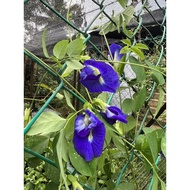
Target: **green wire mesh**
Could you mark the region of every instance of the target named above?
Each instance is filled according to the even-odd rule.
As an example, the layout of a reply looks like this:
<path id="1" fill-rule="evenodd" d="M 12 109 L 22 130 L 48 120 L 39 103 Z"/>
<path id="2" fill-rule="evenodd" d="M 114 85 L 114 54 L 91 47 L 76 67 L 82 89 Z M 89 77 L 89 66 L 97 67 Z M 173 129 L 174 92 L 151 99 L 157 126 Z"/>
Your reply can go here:
<path id="1" fill-rule="evenodd" d="M 159 2 L 155 0 L 152 1 L 158 6 L 163 16 L 160 22 L 155 17 L 154 11 L 151 11 L 149 1 L 147 0 L 141 0 L 137 2 L 140 4 L 140 8 L 138 8 L 138 13 L 134 15 L 135 22 L 136 24 L 132 27 L 133 31 L 133 36 L 126 36 L 126 34 L 121 31 L 120 35 L 127 37 L 131 39 L 132 44 L 136 44 L 138 42 L 142 42 L 150 46 L 154 44 L 153 48 L 149 50 L 157 53 L 158 57 L 154 61 L 156 66 L 163 64 L 166 57 L 165 43 L 166 39 L 166 7 L 161 6 Z M 106 49 L 106 44 L 102 45 L 94 43 L 93 37 L 94 31 L 90 33 L 91 27 L 95 21 L 99 19 L 102 14 L 109 20 L 115 24 L 114 22 L 106 11 L 105 0 L 100 1 L 90 0 L 97 7 L 96 14 L 89 24 L 83 29 L 81 29 L 56 10 L 48 1 L 43 0 L 39 0 L 40 3 L 54 14 L 62 20 L 60 21 L 72 28 L 76 33 L 81 34 L 85 37 L 84 43 L 86 43 L 88 51 L 92 58 L 103 57 L 101 58 L 107 59 L 104 54 L 102 50 Z M 24 134 L 25 136 L 32 126 L 41 114 L 50 104 L 54 100 L 56 95 L 63 89 L 67 91 L 78 101 L 83 104 L 86 102 L 80 97 L 65 84 L 60 76 L 63 72 L 66 67 L 64 66 L 57 72 L 54 71 L 51 66 L 47 64 L 41 59 L 26 48 L 25 47 L 24 53 L 28 58 L 33 60 L 46 74 L 51 76 L 56 83 L 55 85 L 56 87 L 54 92 L 45 102 L 41 107 L 37 113 L 26 126 L 24 129 Z M 135 184 L 139 184 L 137 189 L 152 189 L 152 185 L 154 177 L 151 173 L 147 174 L 143 167 L 143 161 L 141 157 L 134 152 L 134 150 L 131 150 L 129 159 L 124 165 L 119 175 L 115 177 L 116 186 L 120 184 L 121 182 L 126 180 Z M 143 21 L 143 16 L 142 12 L 146 12 L 150 17 L 153 21 L 154 25 L 157 25 L 157 30 L 159 29 L 161 32 L 157 35 L 153 36 L 150 30 L 154 26 L 147 26 Z M 53 166 L 57 167 L 55 162 L 48 158 L 26 147 L 25 146 L 24 151 L 31 154 L 52 165 Z M 152 114 L 151 108 L 148 108 L 145 113 L 142 119 L 137 136 L 141 131 L 143 126 L 144 126 L 148 116 Z M 154 163 L 161 168 L 166 168 L 166 160 L 162 156 L 158 156 L 157 163 Z M 149 96 L 146 101 L 146 105 L 150 102 L 155 92 L 156 87 L 156 83 L 154 82 L 151 89 Z M 117 97 L 115 94 L 111 94 L 108 100 L 108 104 L 112 103 L 119 106 L 119 102 L 117 102 Z M 131 176 L 131 165 L 134 166 L 133 171 L 134 169 L 139 176 Z M 160 176 L 163 181 L 166 181 L 166 172 L 160 174 Z M 117 35 L 119 34 L 113 34 L 113 41 L 118 43 Z M 32 1 L 25 0 L 23 5 L 28 6 L 26 5 Z M 81 185 L 87 189 L 93 189 L 84 184 Z M 133 75 L 132 71 L 128 70 L 129 73 L 126 75 Z M 166 127 L 156 121 L 162 128 Z M 123 82 L 126 78 L 125 73 L 123 76 Z M 122 95 L 126 97 L 126 92 Z M 101 39 L 99 36 L 99 42 Z M 76 172 L 75 170 L 73 174 Z"/>

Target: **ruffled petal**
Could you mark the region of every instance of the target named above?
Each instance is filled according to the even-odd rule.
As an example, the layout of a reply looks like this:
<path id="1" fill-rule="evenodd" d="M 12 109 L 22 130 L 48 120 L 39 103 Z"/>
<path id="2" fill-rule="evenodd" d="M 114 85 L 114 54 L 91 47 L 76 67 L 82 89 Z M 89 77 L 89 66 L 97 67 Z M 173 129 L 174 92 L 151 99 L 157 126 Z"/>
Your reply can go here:
<path id="1" fill-rule="evenodd" d="M 94 154 L 93 149 L 91 143 L 88 139 L 88 136 L 82 138 L 79 136 L 78 135 L 75 131 L 74 133 L 73 142 L 74 143 L 74 147 L 77 153 L 87 161 L 91 161 L 94 157 Z"/>
<path id="2" fill-rule="evenodd" d="M 117 44 L 111 44 L 110 47 L 109 46 L 113 59 L 113 60 L 118 61 L 120 61 L 124 55 L 125 54 L 121 54 L 119 53 L 122 48 L 123 47 Z"/>
<path id="3" fill-rule="evenodd" d="M 93 137 L 91 145 L 92 145 L 94 154 L 95 157 L 99 157 L 102 153 L 103 148 L 104 144 L 104 141 L 106 132 L 105 127 L 103 123 L 100 123 L 97 127 L 92 130 L 92 135 Z"/>
<path id="4" fill-rule="evenodd" d="M 90 131 L 86 125 L 84 121 L 85 115 L 78 115 L 75 120 L 75 130 L 79 136 L 84 137 L 88 135 L 89 135 Z"/>
<path id="5" fill-rule="evenodd" d="M 87 66 L 83 68 L 80 75 L 80 82 L 91 92 L 104 92 L 102 91 L 111 92 L 116 92 L 116 91 L 119 86 L 119 79 L 118 75 L 115 71 L 112 66 L 107 63 L 103 62 L 99 62 L 94 60 L 86 60 L 83 65 Z M 99 75 L 95 75 L 95 73 L 89 72 L 87 74 L 86 70 L 88 70 L 93 69 L 93 68 L 97 69 L 100 74 Z M 86 68 L 90 66 L 90 69 L 88 69 Z M 89 76 L 86 76 L 87 75 Z"/>
<path id="6" fill-rule="evenodd" d="M 73 139 L 74 146 L 77 153 L 87 161 L 91 161 L 94 157 L 99 157 L 102 153 L 104 142 L 106 130 L 105 129 L 104 123 L 97 118 L 90 110 L 86 110 L 84 115 L 78 115 L 75 121 L 75 127 Z M 83 128 L 83 123 L 85 123 L 85 128 Z M 77 125 L 82 124 L 82 127 L 81 127 Z M 83 122 L 80 121 L 83 120 Z M 85 120 L 86 118 L 86 122 Z"/>

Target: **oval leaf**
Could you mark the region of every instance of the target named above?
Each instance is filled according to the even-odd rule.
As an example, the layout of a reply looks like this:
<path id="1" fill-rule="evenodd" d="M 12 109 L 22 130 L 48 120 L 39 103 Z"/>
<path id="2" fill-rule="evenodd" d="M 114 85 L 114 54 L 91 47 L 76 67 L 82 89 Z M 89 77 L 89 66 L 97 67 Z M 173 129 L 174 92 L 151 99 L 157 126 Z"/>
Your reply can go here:
<path id="1" fill-rule="evenodd" d="M 84 46 L 83 43 L 84 40 L 79 38 L 77 39 L 76 39 L 72 41 L 68 44 L 67 49 L 66 51 L 69 56 L 72 57 L 70 56 L 75 56 L 80 55 L 82 51 Z"/>
<path id="2" fill-rule="evenodd" d="M 70 60 L 66 61 L 67 66 L 71 69 L 75 70 L 79 69 L 78 70 L 83 68 L 84 66 L 77 60 Z"/>
<path id="3" fill-rule="evenodd" d="M 54 46 L 53 51 L 53 53 L 56 58 L 60 60 L 61 59 L 63 59 L 65 55 L 67 50 L 68 40 L 63 40 L 59 42 Z"/>
<path id="4" fill-rule="evenodd" d="M 50 111 L 46 111 L 41 114 L 28 132 L 27 135 L 31 136 L 34 135 L 41 135 L 48 136 L 55 132 L 59 131 L 63 127 L 65 123 L 65 119 L 59 116 L 55 113 Z"/>

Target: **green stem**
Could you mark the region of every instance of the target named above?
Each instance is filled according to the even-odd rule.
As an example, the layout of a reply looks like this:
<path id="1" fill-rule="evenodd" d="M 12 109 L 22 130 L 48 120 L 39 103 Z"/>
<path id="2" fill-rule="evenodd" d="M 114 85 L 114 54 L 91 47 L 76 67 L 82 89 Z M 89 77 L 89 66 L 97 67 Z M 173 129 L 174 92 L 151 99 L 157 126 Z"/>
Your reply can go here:
<path id="1" fill-rule="evenodd" d="M 66 18 L 69 22 L 69 17 L 70 9 L 72 1 L 73 0 L 70 0 L 67 12 Z M 70 40 L 71 42 L 72 40 L 72 39 L 70 27 L 71 26 L 67 25 L 68 32 Z"/>

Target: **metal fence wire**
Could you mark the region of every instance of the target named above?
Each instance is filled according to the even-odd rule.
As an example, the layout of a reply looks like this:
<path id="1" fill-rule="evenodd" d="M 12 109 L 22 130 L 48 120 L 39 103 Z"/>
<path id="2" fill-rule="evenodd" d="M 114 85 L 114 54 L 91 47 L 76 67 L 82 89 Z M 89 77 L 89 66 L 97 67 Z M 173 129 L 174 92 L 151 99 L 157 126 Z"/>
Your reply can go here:
<path id="1" fill-rule="evenodd" d="M 117 0 L 77 0 L 73 1 L 55 0 L 24 0 L 24 23 L 25 31 L 24 35 L 25 73 L 25 102 L 33 103 L 33 107 L 35 107 L 33 96 L 37 99 L 41 97 L 44 101 L 39 102 L 37 110 L 31 119 L 29 123 L 25 126 L 24 131 L 25 136 L 42 113 L 54 103 L 56 106 L 56 95 L 64 89 L 73 96 L 73 104 L 78 111 L 85 101 L 82 99 L 66 85 L 60 77 L 66 66 L 65 65 L 60 69 L 54 67 L 53 63 L 45 58 L 42 48 L 41 39 L 43 30 L 47 28 L 46 39 L 46 46 L 51 55 L 53 46 L 59 41 L 63 39 L 69 39 L 70 36 L 82 35 L 87 48 L 88 54 L 93 58 L 100 58 L 107 59 L 108 48 L 103 36 L 104 35 L 100 35 L 100 26 L 109 21 L 116 25 L 111 16 L 112 15 L 121 12 L 121 7 Z M 130 35 L 121 29 L 117 29 L 106 34 L 108 44 L 115 43 L 119 43 L 122 38 L 129 38 L 134 46 L 138 41 L 146 44 L 150 49 L 145 53 L 154 62 L 156 66 L 165 66 L 166 62 L 166 4 L 165 0 L 129 0 L 122 2 L 126 2 L 126 7 L 132 5 L 135 9 L 132 19 L 126 27 L 127 31 L 132 30 L 134 34 Z M 138 183 L 139 189 L 146 189 L 151 190 L 154 177 L 151 172 L 148 174 L 144 171 L 142 158 L 132 150 L 130 153 L 130 157 L 127 163 L 123 163 L 123 168 L 119 176 L 114 177 L 117 185 L 125 180 L 132 182 Z M 156 84 L 153 82 L 150 87 L 150 91 L 149 96 L 146 102 L 150 109 L 146 110 L 144 114 L 140 116 L 142 121 L 139 125 L 141 129 L 143 125 L 150 126 L 150 123 L 165 128 L 165 119 L 164 121 L 158 117 L 154 117 L 155 108 L 154 104 L 157 100 Z M 134 90 L 133 88 L 124 88 L 120 93 L 110 94 L 107 102 L 112 105 L 120 106 L 119 99 L 123 100 L 128 97 L 132 97 Z M 41 79 L 52 81 L 54 92 L 46 97 L 46 92 L 37 94 L 34 93 Z M 135 74 L 129 65 L 125 65 L 123 80 L 119 86 L 128 87 L 127 80 L 135 78 Z M 29 148 L 25 147 L 24 151 L 56 167 L 57 167 L 54 161 L 40 154 Z M 73 75 L 67 78 L 68 82 L 72 84 L 76 89 L 82 93 L 84 89 L 78 82 L 79 77 L 76 71 Z M 166 168 L 166 159 L 159 154 L 156 165 L 162 168 Z M 130 163 L 139 163 L 134 167 L 139 176 L 130 176 L 131 170 L 129 166 Z M 162 172 L 160 176 L 163 181 L 166 181 L 166 173 Z M 84 189 L 89 189 L 94 190 L 89 186 L 83 184 Z M 69 110 L 60 110 L 60 112 L 66 112 L 65 115 L 69 115 Z"/>

